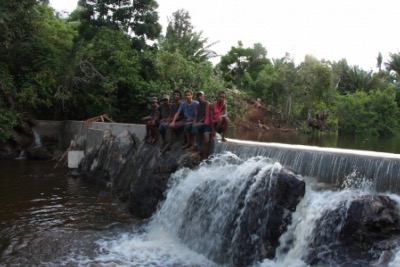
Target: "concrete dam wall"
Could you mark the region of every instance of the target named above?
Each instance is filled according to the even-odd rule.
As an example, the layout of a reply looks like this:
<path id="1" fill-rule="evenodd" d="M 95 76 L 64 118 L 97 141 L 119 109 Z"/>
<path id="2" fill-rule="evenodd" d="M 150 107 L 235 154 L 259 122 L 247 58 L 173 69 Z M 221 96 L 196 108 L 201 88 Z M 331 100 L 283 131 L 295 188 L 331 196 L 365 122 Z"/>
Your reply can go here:
<path id="1" fill-rule="evenodd" d="M 303 176 L 315 177 L 318 181 L 331 184 L 341 184 L 343 180 L 352 175 L 357 178 L 366 179 L 372 181 L 374 189 L 378 192 L 400 193 L 400 154 L 394 154 L 369 151 L 314 147 L 309 146 L 254 142 L 228 139 L 228 142 L 215 142 L 214 153 L 223 153 L 229 151 L 243 158 L 258 156 L 264 156 L 279 162 L 284 166 Z M 99 147 L 103 139 L 104 131 L 109 131 L 114 137 L 126 130 L 137 137 L 139 141 L 143 141 L 146 133 L 145 125 L 100 122 L 88 123 L 81 121 L 40 121 L 34 129 L 40 136 L 46 135 L 57 136 L 60 141 L 60 149 L 66 150 L 71 146 L 71 140 L 75 142 L 74 147 L 78 150 L 83 151 L 83 155 Z"/>

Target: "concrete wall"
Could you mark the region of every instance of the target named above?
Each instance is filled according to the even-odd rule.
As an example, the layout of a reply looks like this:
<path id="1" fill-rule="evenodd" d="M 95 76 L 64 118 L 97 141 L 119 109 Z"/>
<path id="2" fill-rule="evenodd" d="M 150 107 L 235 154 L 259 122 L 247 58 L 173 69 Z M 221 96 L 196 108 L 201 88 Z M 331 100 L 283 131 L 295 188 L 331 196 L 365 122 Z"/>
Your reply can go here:
<path id="1" fill-rule="evenodd" d="M 127 131 L 136 136 L 141 142 L 144 138 L 146 133 L 145 125 L 137 124 L 130 124 L 114 123 L 102 122 L 86 123 L 83 121 L 47 121 L 41 120 L 33 129 L 41 136 L 49 136 L 56 137 L 60 142 L 60 149 L 66 150 L 70 147 L 71 141 L 75 141 L 75 146 L 77 150 L 83 150 L 86 152 L 98 147 L 100 144 L 105 130 L 110 131 L 112 135 L 117 136 L 123 131 Z"/>

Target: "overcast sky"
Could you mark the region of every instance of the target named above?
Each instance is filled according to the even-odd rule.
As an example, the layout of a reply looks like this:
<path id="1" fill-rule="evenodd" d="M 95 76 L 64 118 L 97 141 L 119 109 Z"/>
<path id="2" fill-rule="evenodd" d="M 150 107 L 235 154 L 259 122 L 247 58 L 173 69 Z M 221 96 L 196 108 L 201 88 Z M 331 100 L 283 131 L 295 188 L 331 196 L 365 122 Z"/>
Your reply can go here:
<path id="1" fill-rule="evenodd" d="M 267 50 L 269 58 L 283 58 L 286 52 L 290 53 L 296 63 L 303 61 L 306 54 L 311 54 L 319 60 L 323 59 L 336 61 L 345 58 L 350 65 L 357 65 L 366 70 L 376 70 L 376 60 L 378 53 L 382 53 L 384 62 L 388 61 L 388 53 L 400 53 L 400 28 L 399 24 L 400 4 L 399 0 L 266 0 L 158 0 L 160 21 L 165 31 L 167 23 L 167 17 L 171 17 L 172 13 L 182 8 L 190 12 L 192 23 L 196 31 L 203 31 L 203 37 L 207 37 L 210 43 L 219 42 L 211 48 L 221 55 L 226 54 L 240 39 L 246 47 L 252 47 L 254 43 L 261 43 Z M 50 4 L 57 10 L 72 11 L 76 6 L 77 0 L 50 0 Z"/>

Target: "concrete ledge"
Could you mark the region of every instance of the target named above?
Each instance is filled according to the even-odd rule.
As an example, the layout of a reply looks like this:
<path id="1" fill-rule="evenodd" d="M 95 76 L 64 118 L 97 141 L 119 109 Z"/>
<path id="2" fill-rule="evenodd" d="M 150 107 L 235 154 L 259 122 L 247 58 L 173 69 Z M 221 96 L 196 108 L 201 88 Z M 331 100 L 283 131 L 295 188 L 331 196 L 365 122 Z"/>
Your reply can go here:
<path id="1" fill-rule="evenodd" d="M 98 147 L 101 143 L 103 133 L 106 129 L 114 136 L 118 136 L 122 131 L 127 131 L 131 134 L 136 136 L 140 141 L 144 140 L 146 133 L 146 126 L 141 124 L 127 124 L 119 123 L 97 122 L 87 124 L 83 121 L 48 121 L 40 120 L 34 129 L 40 136 L 54 136 L 60 141 L 60 148 L 65 150 L 69 148 L 71 144 L 71 141 L 75 141 L 74 148 L 79 150 L 83 150 L 86 152 Z"/>
<path id="2" fill-rule="evenodd" d="M 78 168 L 80 163 L 84 157 L 84 151 L 78 150 L 80 151 L 68 151 L 68 168 Z"/>
<path id="3" fill-rule="evenodd" d="M 105 130 L 109 130 L 113 136 L 117 136 L 118 135 L 122 132 L 124 131 L 128 131 L 129 133 L 133 134 L 141 141 L 143 141 L 146 134 L 146 126 L 141 124 L 132 124 L 112 123 L 104 123 L 96 122 L 92 124 L 90 128 L 92 129 L 96 129 L 104 131 Z"/>

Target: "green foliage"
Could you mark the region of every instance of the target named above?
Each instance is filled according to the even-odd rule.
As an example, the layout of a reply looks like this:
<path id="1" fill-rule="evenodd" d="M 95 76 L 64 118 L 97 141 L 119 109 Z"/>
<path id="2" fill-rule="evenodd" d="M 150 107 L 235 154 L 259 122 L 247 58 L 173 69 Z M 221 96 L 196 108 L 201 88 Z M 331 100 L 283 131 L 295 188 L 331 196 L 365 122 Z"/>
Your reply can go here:
<path id="1" fill-rule="evenodd" d="M 173 13 L 171 18 L 169 20 L 167 28 L 165 37 L 160 38 L 159 42 L 161 50 L 170 52 L 174 53 L 179 51 L 182 55 L 196 62 L 203 62 L 211 58 L 216 57 L 216 53 L 209 48 L 215 43 L 208 44 L 208 39 L 202 37 L 202 32 L 195 32 L 191 23 L 191 18 L 188 12 L 182 9 Z"/>
<path id="2" fill-rule="evenodd" d="M 68 61 L 72 47 L 72 41 L 75 33 L 73 29 L 64 23 L 53 15 L 53 10 L 46 5 L 37 4 L 36 1 L 12 2 L 5 1 L 1 3 L 1 9 L 8 10 L 7 17 L 0 26 L 6 33 L 3 37 L 3 42 L 0 43 L 0 62 L 8 63 L 2 66 L 2 70 L 7 72 L 11 78 L 7 80 L 12 84 L 13 91 L 3 92 L 7 94 L 7 104 L 19 112 L 24 111 L 32 111 L 45 117 L 53 114 L 53 110 L 55 107 L 54 96 L 57 86 L 62 78 L 65 65 L 68 65 Z"/>
<path id="3" fill-rule="evenodd" d="M 397 77 L 399 77 L 400 75 L 400 53 L 391 53 L 389 54 L 390 58 L 389 61 L 385 63 L 385 65 L 388 71 L 392 71 L 396 73 Z"/>
<path id="4" fill-rule="evenodd" d="M 71 116 L 81 119 L 97 116 L 106 113 L 112 116 L 130 117 L 126 114 L 133 109 L 122 111 L 120 107 L 129 107 L 131 100 L 126 97 L 131 97 L 141 90 L 141 86 L 142 80 L 139 74 L 140 68 L 136 51 L 131 49 L 129 37 L 125 35 L 122 31 L 116 31 L 106 27 L 98 30 L 92 41 L 88 43 L 80 49 L 77 55 L 75 74 L 76 84 L 68 91 L 58 95 L 64 98 L 66 93 L 70 97 L 69 110 Z"/>
<path id="5" fill-rule="evenodd" d="M 259 43 L 254 44 L 253 48 L 244 48 L 242 42 L 239 41 L 237 47 L 231 47 L 231 50 L 225 55 L 221 57 L 221 60 L 217 67 L 223 74 L 222 78 L 224 79 L 226 87 L 235 87 L 244 90 L 253 90 L 252 85 L 256 86 L 255 92 L 259 90 L 259 84 L 252 82 L 257 79 L 259 72 L 263 70 L 266 65 L 271 64 L 270 60 L 267 57 L 267 50 Z"/>
<path id="6" fill-rule="evenodd" d="M 7 140 L 11 135 L 12 134 L 11 129 L 17 124 L 19 120 L 19 116 L 17 112 L 14 110 L 10 110 L 7 108 L 5 108 L 3 102 L 2 104 L 0 100 L 0 142 L 3 142 Z"/>
<path id="7" fill-rule="evenodd" d="M 316 113 L 329 109 L 329 116 L 323 127 L 333 132 L 339 127 L 340 132 L 358 134 L 386 136 L 396 134 L 398 130 L 397 114 L 400 103 L 399 54 L 390 54 L 390 60 L 385 63 L 386 71 L 381 69 L 382 55 L 377 58 L 379 73 L 367 72 L 356 66 L 349 66 L 345 59 L 331 63 L 308 56 L 297 67 L 288 53 L 284 58 L 269 60 L 266 49 L 259 42 L 247 48 L 240 42 L 221 57 L 221 61 L 214 69 L 208 60 L 216 55 L 201 32 L 195 32 L 188 12 L 179 10 L 171 15 L 165 35 L 158 39 L 159 43 L 150 44 L 149 40 L 157 40 L 161 31 L 156 10 L 158 3 L 154 0 L 119 1 L 115 0 L 80 0 L 77 9 L 65 20 L 53 15 L 54 11 L 45 4 L 49 1 L 28 0 L 24 1 L 5 0 L 0 2 L 0 93 L 0 139 L 7 138 L 20 113 L 25 111 L 32 112 L 41 119 L 85 119 L 107 113 L 116 121 L 139 122 L 140 117 L 147 114 L 148 98 L 152 96 L 160 97 L 164 92 L 169 94 L 175 89 L 205 90 L 207 100 L 213 101 L 218 91 L 232 88 L 249 98 L 261 98 L 263 104 L 273 106 L 283 122 L 301 125 Z M 231 119 L 239 118 L 244 111 L 234 92 L 227 90 L 228 113 Z"/>
<path id="8" fill-rule="evenodd" d="M 157 2 L 153 0 L 136 0 L 132 1 L 128 0 L 80 0 L 78 4 L 82 10 L 77 11 L 74 15 L 80 17 L 81 23 L 79 27 L 80 37 L 86 40 L 91 40 L 96 34 L 97 30 L 106 27 L 116 30 L 122 30 L 131 36 L 132 44 L 136 50 L 147 49 L 147 40 L 155 40 L 159 35 L 161 31 L 161 26 L 158 22 L 158 16 L 156 9 L 158 6 Z"/>
<path id="9" fill-rule="evenodd" d="M 345 59 L 338 62 L 331 63 L 333 78 L 333 82 L 337 91 L 342 94 L 353 93 L 359 90 L 365 91 L 369 91 L 375 89 L 384 89 L 388 86 L 389 82 L 388 78 L 386 74 L 380 70 L 378 73 L 374 74 L 370 71 L 368 72 L 362 69 L 357 66 L 349 67 Z M 378 64 L 379 62 L 379 55 L 378 57 Z"/>
<path id="10" fill-rule="evenodd" d="M 160 51 L 157 61 L 157 68 L 159 73 L 160 81 L 164 86 L 163 91 L 170 92 L 175 89 L 180 89 L 182 90 L 186 88 L 194 90 L 202 90 L 207 93 L 209 90 L 214 91 L 213 88 L 218 89 L 222 87 L 213 77 L 213 72 L 211 63 L 207 61 L 201 62 L 196 62 L 191 60 L 183 55 L 178 51 L 173 53 L 166 51 Z"/>
<path id="11" fill-rule="evenodd" d="M 323 101 L 328 102 L 326 101 L 332 100 L 333 91 L 331 85 L 331 73 L 328 64 L 319 61 L 311 56 L 306 56 L 305 61 L 300 64 L 298 68 L 297 75 L 297 82 L 298 86 L 297 97 L 296 101 L 304 103 L 306 108 L 307 120 L 318 110 L 315 107 L 316 103 Z"/>
<path id="12" fill-rule="evenodd" d="M 232 121 L 238 120 L 240 121 L 243 115 L 246 111 L 246 109 L 240 101 L 237 101 L 238 98 L 243 99 L 250 98 L 249 95 L 244 92 L 237 91 L 231 92 L 233 91 L 225 91 L 226 93 L 226 97 L 225 102 L 227 106 L 227 110 L 229 119 Z M 230 127 L 235 127 L 235 125 L 231 123 Z"/>
<path id="13" fill-rule="evenodd" d="M 389 88 L 383 91 L 379 90 L 375 90 L 368 92 L 359 91 L 353 94 L 338 96 L 337 99 L 336 114 L 339 120 L 339 132 L 368 136 L 390 136 L 396 134 L 398 130 L 398 114 L 397 105 L 395 99 L 395 93 L 393 89 Z"/>

